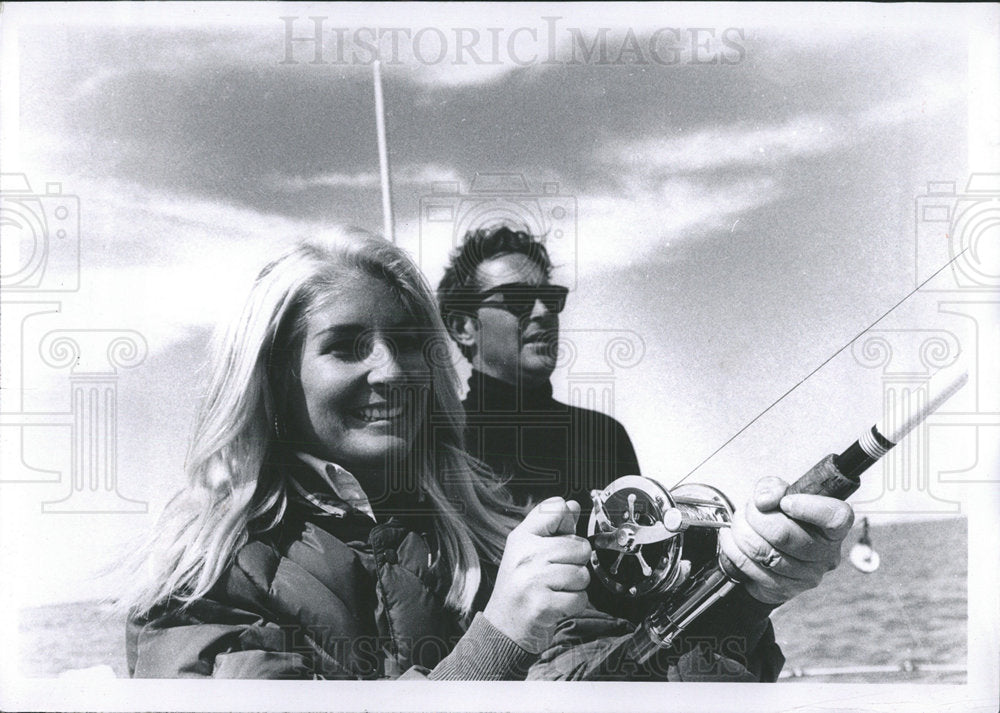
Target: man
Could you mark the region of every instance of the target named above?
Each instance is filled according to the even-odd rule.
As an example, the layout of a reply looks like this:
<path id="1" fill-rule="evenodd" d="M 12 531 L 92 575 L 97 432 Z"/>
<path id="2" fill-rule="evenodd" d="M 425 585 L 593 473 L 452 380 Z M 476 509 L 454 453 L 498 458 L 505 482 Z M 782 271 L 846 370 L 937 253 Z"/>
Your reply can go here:
<path id="1" fill-rule="evenodd" d="M 507 486 L 517 503 L 535 502 L 556 495 L 582 503 L 581 530 L 585 529 L 591 489 L 602 489 L 619 476 L 639 473 L 635 453 L 624 427 L 608 415 L 555 402 L 549 380 L 556 364 L 559 318 L 568 290 L 550 283 L 552 264 L 543 244 L 529 234 L 506 227 L 472 231 L 453 255 L 437 290 L 444 322 L 473 369 L 464 405 L 467 413 L 467 448 L 507 480 Z M 839 564 L 840 545 L 853 523 L 853 511 L 845 502 L 813 495 L 784 496 L 787 483 L 776 478 L 762 478 L 746 507 L 738 511 L 732 527 L 720 533 L 721 548 L 741 573 L 745 582 L 699 619 L 663 658 L 637 668 L 624 655 L 633 629 L 649 610 L 645 603 L 615 601 L 594 582 L 589 591 L 596 610 L 563 622 L 551 646 L 529 677 L 585 679 L 650 677 L 671 680 L 775 680 L 784 661 L 768 618 L 769 611 L 801 592 L 817 586 L 823 574 Z M 715 642 L 706 649 L 697 640 Z"/>
<path id="2" fill-rule="evenodd" d="M 464 405 L 467 418 L 467 449 L 503 478 L 516 503 L 522 505 L 555 496 L 579 501 L 585 514 L 590 509 L 590 490 L 603 488 L 620 476 L 640 473 L 631 440 L 621 423 L 602 413 L 568 405 L 553 399 L 550 378 L 556 365 L 560 313 L 565 303 L 567 289 L 550 283 L 552 264 L 543 244 L 524 232 L 501 227 L 471 232 L 453 257 L 437 290 L 446 326 L 473 369 Z"/>

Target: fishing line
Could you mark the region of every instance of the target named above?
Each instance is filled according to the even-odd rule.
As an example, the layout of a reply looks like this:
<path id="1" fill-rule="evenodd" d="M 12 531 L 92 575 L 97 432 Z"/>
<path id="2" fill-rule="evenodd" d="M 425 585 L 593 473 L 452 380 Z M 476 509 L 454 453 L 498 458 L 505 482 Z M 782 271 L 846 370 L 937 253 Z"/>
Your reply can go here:
<path id="1" fill-rule="evenodd" d="M 971 248 L 967 247 L 906 295 L 868 326 L 860 332 L 827 358 L 803 378 L 757 415 L 676 483 L 675 487 L 681 483 L 696 472 L 717 454 L 802 384 L 842 352 L 919 290 L 963 255 Z"/>

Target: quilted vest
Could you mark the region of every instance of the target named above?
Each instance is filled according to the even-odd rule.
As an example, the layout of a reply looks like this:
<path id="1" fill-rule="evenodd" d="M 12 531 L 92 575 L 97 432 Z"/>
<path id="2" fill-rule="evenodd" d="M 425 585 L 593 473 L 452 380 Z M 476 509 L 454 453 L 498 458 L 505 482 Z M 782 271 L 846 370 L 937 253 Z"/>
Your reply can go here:
<path id="1" fill-rule="evenodd" d="M 441 582 L 433 562 L 433 532 L 428 514 L 416 512 L 392 517 L 379 525 L 355 512 L 340 518 L 304 509 L 301 505 L 289 509 L 278 529 L 243 546 L 208 596 L 183 609 L 166 604 L 142 618 L 129 621 L 128 652 L 130 673 L 138 677 L 213 676 L 369 679 L 398 676 L 413 665 L 432 668 L 451 651 L 467 625 L 442 603 L 449 582 Z M 485 575 L 479 600 L 487 598 L 493 577 Z"/>

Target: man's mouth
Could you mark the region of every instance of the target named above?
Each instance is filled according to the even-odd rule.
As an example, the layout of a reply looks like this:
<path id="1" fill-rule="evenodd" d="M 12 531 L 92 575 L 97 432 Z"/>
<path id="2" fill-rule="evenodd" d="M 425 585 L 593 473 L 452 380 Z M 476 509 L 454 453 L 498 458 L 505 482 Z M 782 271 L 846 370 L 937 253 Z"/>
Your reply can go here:
<path id="1" fill-rule="evenodd" d="M 390 407 L 388 404 L 378 404 L 363 407 L 352 411 L 352 415 L 359 420 L 366 422 L 374 422 L 392 420 L 402 416 L 404 409 L 402 405 L 398 405 Z"/>
<path id="2" fill-rule="evenodd" d="M 556 335 L 548 331 L 544 331 L 540 332 L 536 332 L 524 335 L 522 341 L 525 344 L 541 344 L 550 345 L 556 342 Z"/>

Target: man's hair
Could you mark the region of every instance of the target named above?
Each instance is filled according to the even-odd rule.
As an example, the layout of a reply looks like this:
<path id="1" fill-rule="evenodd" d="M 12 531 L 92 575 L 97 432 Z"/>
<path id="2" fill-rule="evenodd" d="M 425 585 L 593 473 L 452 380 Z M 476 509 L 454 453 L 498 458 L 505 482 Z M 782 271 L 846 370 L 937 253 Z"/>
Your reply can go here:
<path id="1" fill-rule="evenodd" d="M 550 279 L 553 266 L 544 243 L 538 238 L 525 231 L 515 229 L 505 226 L 469 230 L 460 246 L 451 253 L 448 265 L 438 287 L 437 294 L 443 320 L 448 326 L 450 317 L 455 314 L 469 314 L 470 297 L 478 291 L 476 273 L 480 264 L 495 257 L 511 254 L 521 254 L 526 256 L 543 271 L 546 279 Z M 471 361 L 473 354 L 473 348 L 459 343 L 459 348 L 465 358 Z"/>

